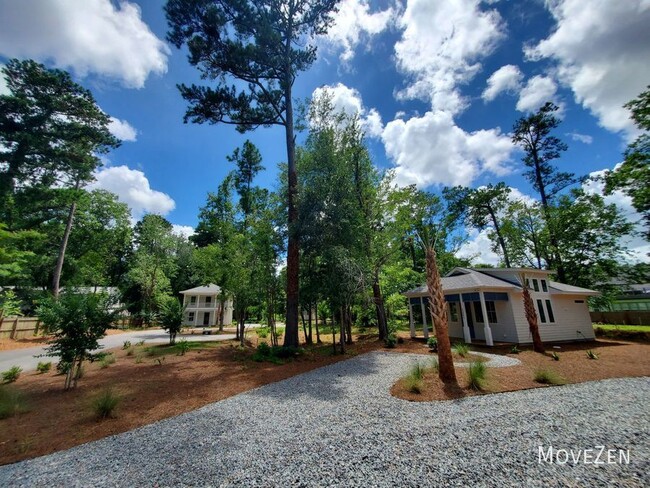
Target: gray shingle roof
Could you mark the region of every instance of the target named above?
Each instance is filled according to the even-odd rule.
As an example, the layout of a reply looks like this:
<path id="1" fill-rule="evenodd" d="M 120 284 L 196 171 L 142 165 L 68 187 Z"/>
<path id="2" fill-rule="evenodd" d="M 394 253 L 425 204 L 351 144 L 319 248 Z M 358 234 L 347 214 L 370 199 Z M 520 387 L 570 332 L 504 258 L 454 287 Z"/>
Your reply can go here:
<path id="1" fill-rule="evenodd" d="M 580 287 L 570 285 L 557 282 L 549 281 L 549 284 L 552 289 L 559 291 L 563 293 L 569 293 L 583 295 L 599 295 L 600 293 L 596 291 Z"/>
<path id="2" fill-rule="evenodd" d="M 446 292 L 450 292 L 470 289 L 483 288 L 494 288 L 508 290 L 518 289 L 519 287 L 499 279 L 473 270 L 462 268 L 457 268 L 455 270 L 465 274 L 460 274 L 453 276 L 447 276 L 441 278 L 443 289 Z M 405 293 L 408 297 L 412 295 L 417 296 L 427 292 L 426 284 Z"/>
<path id="3" fill-rule="evenodd" d="M 209 284 L 205 286 L 201 286 L 182 291 L 179 293 L 186 294 L 192 293 L 197 294 L 219 294 L 221 291 L 220 287 L 214 284 Z"/>

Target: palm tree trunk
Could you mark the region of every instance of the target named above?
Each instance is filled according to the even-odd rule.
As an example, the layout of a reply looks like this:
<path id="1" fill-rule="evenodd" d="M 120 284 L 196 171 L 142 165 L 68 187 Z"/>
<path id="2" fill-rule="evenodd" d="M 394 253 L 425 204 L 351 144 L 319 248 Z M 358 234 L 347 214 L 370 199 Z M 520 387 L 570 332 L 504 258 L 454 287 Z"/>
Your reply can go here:
<path id="1" fill-rule="evenodd" d="M 447 308 L 437 263 L 436 252 L 432 247 L 426 247 L 426 270 L 428 294 L 430 303 L 430 311 L 433 324 L 438 342 L 439 378 L 446 384 L 457 384 L 448 330 L 448 325 Z"/>
<path id="2" fill-rule="evenodd" d="M 537 320 L 537 316 L 532 298 L 529 291 L 526 281 L 525 276 L 521 275 L 520 279 L 522 284 L 525 315 L 528 322 L 533 341 L 533 348 L 535 352 L 541 353 L 545 352 L 544 346 L 541 339 Z"/>

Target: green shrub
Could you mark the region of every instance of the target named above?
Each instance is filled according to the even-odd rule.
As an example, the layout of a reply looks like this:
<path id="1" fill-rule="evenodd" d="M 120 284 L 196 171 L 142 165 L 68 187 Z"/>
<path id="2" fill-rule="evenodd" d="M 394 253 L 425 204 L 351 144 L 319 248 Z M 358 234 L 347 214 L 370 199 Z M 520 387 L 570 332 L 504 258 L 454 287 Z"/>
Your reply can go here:
<path id="1" fill-rule="evenodd" d="M 115 410 L 122 398 L 111 389 L 106 389 L 93 399 L 91 404 L 94 412 L 98 420 L 114 417 Z"/>
<path id="2" fill-rule="evenodd" d="M 1 373 L 3 383 L 11 383 L 16 381 L 20 375 L 21 371 L 22 373 L 22 368 L 21 368 L 17 366 L 14 366 L 8 370 Z"/>
<path id="3" fill-rule="evenodd" d="M 290 346 L 291 347 L 275 346 L 272 349 L 272 356 L 280 358 L 292 358 L 300 356 L 305 352 L 303 348 Z"/>
<path id="4" fill-rule="evenodd" d="M 2 386 L 0 389 L 0 419 L 4 419 L 28 411 L 27 405 L 25 401 L 24 396 L 20 391 L 12 387 L 6 386 Z"/>
<path id="5" fill-rule="evenodd" d="M 127 349 L 126 356 L 133 356 L 135 352 L 135 347 L 131 346 Z"/>
<path id="6" fill-rule="evenodd" d="M 185 354 L 190 348 L 191 347 L 187 340 L 183 339 L 176 344 L 176 348 L 178 351 L 178 355 L 182 356 L 186 355 Z"/>
<path id="7" fill-rule="evenodd" d="M 455 343 L 452 347 L 453 352 L 454 352 L 459 355 L 459 356 L 464 357 L 469 353 L 469 346 L 463 343 Z"/>
<path id="8" fill-rule="evenodd" d="M 552 359 L 556 361 L 558 361 L 560 360 L 560 356 L 556 353 L 558 352 L 553 352 L 551 355 Z"/>
<path id="9" fill-rule="evenodd" d="M 598 355 L 592 350 L 588 350 L 586 353 L 586 354 L 589 359 L 596 360 L 598 359 Z"/>
<path id="10" fill-rule="evenodd" d="M 42 374 L 45 373 L 49 372 L 51 369 L 52 363 L 50 362 L 39 362 L 37 366 L 37 372 Z"/>
<path id="11" fill-rule="evenodd" d="M 438 350 L 438 342 L 437 337 L 433 336 L 427 340 L 427 344 L 431 352 L 437 352 Z"/>
<path id="12" fill-rule="evenodd" d="M 396 346 L 397 342 L 397 337 L 393 334 L 389 334 L 384 340 L 384 344 L 386 348 L 393 348 Z"/>
<path id="13" fill-rule="evenodd" d="M 125 350 L 130 349 L 131 347 L 131 342 L 127 340 L 128 341 L 124 341 L 123 344 L 122 349 Z"/>
<path id="14" fill-rule="evenodd" d="M 113 365 L 116 361 L 116 357 L 112 354 L 105 354 L 101 359 L 99 363 L 100 363 L 100 368 L 103 369 L 108 368 L 112 363 Z"/>
<path id="15" fill-rule="evenodd" d="M 270 331 L 268 327 L 260 327 L 256 329 L 256 333 L 259 338 L 264 339 L 268 337 Z"/>
<path id="16" fill-rule="evenodd" d="M 543 369 L 537 369 L 534 374 L 534 381 L 542 384 L 557 385 L 563 385 L 567 382 L 563 378 L 556 373 L 552 371 Z"/>
<path id="17" fill-rule="evenodd" d="M 485 363 L 479 361 L 475 361 L 470 364 L 468 369 L 469 375 L 469 387 L 473 389 L 479 391 L 484 389 L 487 372 L 487 368 Z"/>
<path id="18" fill-rule="evenodd" d="M 144 359 L 144 354 L 140 352 L 137 353 L 135 357 L 135 363 L 138 364 L 142 363 Z"/>
<path id="19" fill-rule="evenodd" d="M 134 345 L 139 346 L 144 346 L 145 342 L 145 340 L 142 340 L 138 342 Z"/>
<path id="20" fill-rule="evenodd" d="M 517 346 L 518 345 L 513 345 L 510 351 L 511 354 L 519 354 L 520 352 L 520 351 Z"/>

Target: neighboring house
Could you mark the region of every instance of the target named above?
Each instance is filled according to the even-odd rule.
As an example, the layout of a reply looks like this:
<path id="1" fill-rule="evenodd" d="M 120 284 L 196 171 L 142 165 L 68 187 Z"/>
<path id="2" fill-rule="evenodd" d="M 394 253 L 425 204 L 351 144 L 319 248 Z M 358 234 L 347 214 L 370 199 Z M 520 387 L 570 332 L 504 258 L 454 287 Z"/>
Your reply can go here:
<path id="1" fill-rule="evenodd" d="M 184 297 L 183 302 L 185 309 L 185 316 L 183 326 L 189 326 L 210 327 L 218 325 L 221 311 L 221 302 L 219 298 L 221 294 L 221 290 L 219 286 L 212 284 L 208 284 L 210 285 L 197 287 L 180 292 Z M 227 326 L 232 324 L 233 307 L 232 300 L 229 299 L 225 301 L 223 312 L 223 324 Z"/>
<path id="2" fill-rule="evenodd" d="M 611 311 L 650 311 L 650 283 L 645 283 L 643 284 L 635 284 L 627 285 L 625 290 L 618 296 L 616 298 L 611 305 Z"/>
<path id="3" fill-rule="evenodd" d="M 442 278 L 442 284 L 448 306 L 449 337 L 462 338 L 466 342 L 483 341 L 488 345 L 493 345 L 494 341 L 520 344 L 533 342 L 524 311 L 522 287 L 519 280 L 520 273 L 525 275 L 538 316 L 538 321 L 541 338 L 543 342 L 582 340 L 595 338 L 586 298 L 600 294 L 595 291 L 551 281 L 547 270 L 512 268 L 455 268 L 446 276 Z M 409 300 L 409 313 L 411 336 L 415 338 L 415 323 L 422 324 L 425 338 L 428 337 L 428 324 L 432 320 L 428 308 L 428 299 L 426 285 L 403 293 Z"/>

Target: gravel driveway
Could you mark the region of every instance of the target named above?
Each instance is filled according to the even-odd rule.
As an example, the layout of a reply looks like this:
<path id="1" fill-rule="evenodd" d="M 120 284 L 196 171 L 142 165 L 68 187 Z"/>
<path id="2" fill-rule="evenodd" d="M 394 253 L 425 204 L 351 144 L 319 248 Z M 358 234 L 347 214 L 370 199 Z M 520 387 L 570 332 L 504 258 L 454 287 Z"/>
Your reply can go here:
<path id="1" fill-rule="evenodd" d="M 450 486 L 650 486 L 650 426 L 650 380 L 646 378 L 620 379 L 476 397 L 456 401 L 425 403 L 411 403 L 390 397 L 388 391 L 395 379 L 405 374 L 412 362 L 431 357 L 376 351 L 248 392 L 139 429 L 48 456 L 0 468 L 0 486 Z M 593 449 L 601 444 L 608 449 L 629 449 L 630 464 L 539 464 L 539 446 L 561 449 Z"/>

